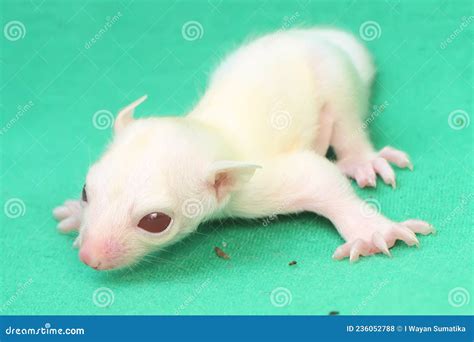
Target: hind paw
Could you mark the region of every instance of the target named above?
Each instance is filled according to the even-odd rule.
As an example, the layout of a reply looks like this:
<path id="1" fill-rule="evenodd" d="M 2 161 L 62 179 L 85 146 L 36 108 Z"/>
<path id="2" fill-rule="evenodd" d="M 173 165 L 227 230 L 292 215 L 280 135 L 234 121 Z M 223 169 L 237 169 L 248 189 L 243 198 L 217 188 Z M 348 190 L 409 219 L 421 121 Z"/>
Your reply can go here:
<path id="1" fill-rule="evenodd" d="M 337 164 L 342 172 L 347 176 L 356 180 L 358 186 L 362 188 L 367 187 L 375 187 L 377 175 L 381 177 L 386 184 L 391 185 L 394 189 L 396 186 L 396 180 L 395 173 L 390 164 L 391 162 L 400 168 L 408 168 L 413 171 L 413 166 L 408 156 L 405 152 L 387 146 L 385 147 L 377 153 L 361 156 L 353 156 L 342 159 Z"/>
<path id="2" fill-rule="evenodd" d="M 419 242 L 415 233 L 426 235 L 431 233 L 435 233 L 435 229 L 428 223 L 420 220 L 409 220 L 399 223 L 393 222 L 380 216 L 381 220 L 373 221 L 373 225 L 366 225 L 362 226 L 357 229 L 352 229 L 350 233 L 350 240 L 337 248 L 333 255 L 333 259 L 341 259 L 349 257 L 351 263 L 358 260 L 360 256 L 366 256 L 379 253 L 383 253 L 391 257 L 390 249 L 395 243 L 398 240 L 404 241 L 407 245 L 412 246 L 414 245 L 419 246 Z"/>

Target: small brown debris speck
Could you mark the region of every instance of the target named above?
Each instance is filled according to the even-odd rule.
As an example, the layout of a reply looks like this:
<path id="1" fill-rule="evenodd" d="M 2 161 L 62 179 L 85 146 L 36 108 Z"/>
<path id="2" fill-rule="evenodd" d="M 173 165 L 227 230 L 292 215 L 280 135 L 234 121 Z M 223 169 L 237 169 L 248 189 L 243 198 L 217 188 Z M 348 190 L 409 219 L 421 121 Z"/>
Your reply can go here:
<path id="1" fill-rule="evenodd" d="M 337 311 L 333 311 L 329 312 L 329 315 L 339 315 L 339 312 Z"/>
<path id="2" fill-rule="evenodd" d="M 216 246 L 215 248 L 214 246 L 214 250 L 217 256 L 224 259 L 230 259 L 230 256 L 226 253 L 220 248 Z"/>
<path id="3" fill-rule="evenodd" d="M 291 266 L 298 264 L 297 263 L 297 261 L 291 261 L 291 263 L 290 261 L 288 265 Z"/>

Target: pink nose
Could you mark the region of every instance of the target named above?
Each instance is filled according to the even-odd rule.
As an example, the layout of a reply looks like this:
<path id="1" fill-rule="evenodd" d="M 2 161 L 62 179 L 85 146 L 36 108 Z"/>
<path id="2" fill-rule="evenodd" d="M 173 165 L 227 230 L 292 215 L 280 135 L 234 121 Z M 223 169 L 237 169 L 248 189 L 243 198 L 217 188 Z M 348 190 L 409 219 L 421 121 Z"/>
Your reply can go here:
<path id="1" fill-rule="evenodd" d="M 93 268 L 98 268 L 100 264 L 100 262 L 95 259 L 92 254 L 89 248 L 85 247 L 82 247 L 79 253 L 79 257 L 82 262 L 87 265 Z"/>

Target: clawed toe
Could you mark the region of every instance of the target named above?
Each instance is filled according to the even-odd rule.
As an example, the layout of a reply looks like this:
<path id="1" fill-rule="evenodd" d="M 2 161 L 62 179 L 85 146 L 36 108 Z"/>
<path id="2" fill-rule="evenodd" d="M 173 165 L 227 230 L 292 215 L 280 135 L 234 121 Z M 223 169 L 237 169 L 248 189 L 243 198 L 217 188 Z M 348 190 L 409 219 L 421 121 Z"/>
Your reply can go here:
<path id="1" fill-rule="evenodd" d="M 402 168 L 409 168 L 412 172 L 413 170 L 413 165 L 410 160 L 408 156 L 405 152 L 398 150 L 389 146 L 385 146 L 379 153 L 379 156 L 396 165 L 397 167 Z"/>
<path id="2" fill-rule="evenodd" d="M 386 255 L 390 257 L 392 256 L 391 254 L 387 243 L 380 232 L 375 232 L 372 237 L 372 241 L 375 246 L 376 247 L 382 252 Z"/>
<path id="3" fill-rule="evenodd" d="M 396 178 L 395 173 L 390 163 L 392 163 L 400 168 L 408 168 L 413 171 L 413 166 L 407 154 L 401 151 L 388 146 L 377 153 L 360 156 L 355 156 L 341 160 L 338 164 L 342 172 L 349 177 L 355 179 L 359 187 L 375 187 L 377 175 L 380 176 L 385 183 L 393 188 L 396 188 Z"/>
<path id="4" fill-rule="evenodd" d="M 436 233 L 436 229 L 431 225 L 425 221 L 412 219 L 411 220 L 407 220 L 401 223 L 404 226 L 408 228 L 415 233 L 418 233 L 423 235 L 434 234 Z"/>
<path id="5" fill-rule="evenodd" d="M 370 254 L 370 246 L 364 241 L 360 239 L 359 239 L 354 242 L 354 243 L 351 248 L 349 258 L 351 263 L 355 262 L 359 259 L 360 255 L 361 255 L 365 256 Z"/>
<path id="6" fill-rule="evenodd" d="M 392 168 L 388 162 L 383 158 L 377 157 L 379 158 L 374 159 L 372 163 L 373 167 L 375 171 L 383 180 L 387 185 L 391 185 L 391 187 L 395 189 L 396 187 L 395 174 Z"/>
<path id="7" fill-rule="evenodd" d="M 358 168 L 355 172 L 355 179 L 358 184 L 359 188 L 370 187 L 375 187 L 376 185 L 376 174 L 371 165 L 367 165 L 364 167 Z"/>
<path id="8" fill-rule="evenodd" d="M 348 257 L 351 263 L 356 262 L 360 257 L 378 253 L 382 253 L 392 258 L 390 248 L 394 245 L 396 240 L 400 240 L 404 242 L 409 246 L 415 246 L 419 247 L 419 242 L 415 233 L 419 233 L 425 235 L 436 232 L 435 230 L 429 223 L 419 220 L 412 219 L 399 223 L 393 222 L 381 227 L 380 230 L 376 230 L 372 233 L 367 235 L 367 231 L 360 230 L 365 233 L 364 238 L 358 238 L 347 242 L 337 248 L 333 254 L 333 258 L 339 260 Z"/>
<path id="9" fill-rule="evenodd" d="M 395 232 L 394 232 L 396 239 L 403 241 L 409 246 L 411 246 L 415 245 L 419 248 L 419 242 L 417 238 L 416 237 L 415 233 L 409 229 L 405 227 L 400 225 L 401 226 L 397 226 L 394 228 Z"/>

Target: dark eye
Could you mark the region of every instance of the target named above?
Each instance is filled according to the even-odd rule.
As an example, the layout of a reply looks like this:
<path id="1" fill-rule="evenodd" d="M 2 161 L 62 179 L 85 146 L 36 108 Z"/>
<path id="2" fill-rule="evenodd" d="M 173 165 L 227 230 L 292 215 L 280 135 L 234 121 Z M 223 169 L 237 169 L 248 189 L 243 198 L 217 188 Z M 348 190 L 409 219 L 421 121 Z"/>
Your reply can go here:
<path id="1" fill-rule="evenodd" d="M 87 202 L 87 198 L 86 185 L 84 185 L 82 191 L 82 201 Z"/>
<path id="2" fill-rule="evenodd" d="M 139 222 L 137 226 L 149 232 L 153 233 L 157 233 L 162 232 L 167 229 L 170 224 L 172 219 L 167 215 L 162 213 L 154 212 L 144 216 Z"/>

